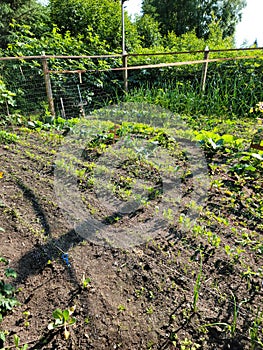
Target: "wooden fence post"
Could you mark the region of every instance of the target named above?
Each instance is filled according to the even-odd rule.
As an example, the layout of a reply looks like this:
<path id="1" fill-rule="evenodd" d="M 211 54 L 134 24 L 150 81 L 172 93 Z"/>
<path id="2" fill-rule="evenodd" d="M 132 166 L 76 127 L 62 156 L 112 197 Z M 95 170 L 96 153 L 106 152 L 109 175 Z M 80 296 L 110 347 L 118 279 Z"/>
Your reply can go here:
<path id="1" fill-rule="evenodd" d="M 205 90 L 206 79 L 207 75 L 208 65 L 208 61 L 207 61 L 203 63 L 202 73 L 201 82 L 201 91 L 204 92 Z M 204 60 L 208 60 L 209 54 L 209 48 L 210 47 L 206 46 L 204 52 Z"/>
<path id="2" fill-rule="evenodd" d="M 51 84 L 49 72 L 48 66 L 47 59 L 43 53 L 42 58 L 42 60 L 43 70 L 45 82 L 47 96 L 48 100 L 49 110 L 52 116 L 55 116 L 55 111 L 53 97 Z"/>

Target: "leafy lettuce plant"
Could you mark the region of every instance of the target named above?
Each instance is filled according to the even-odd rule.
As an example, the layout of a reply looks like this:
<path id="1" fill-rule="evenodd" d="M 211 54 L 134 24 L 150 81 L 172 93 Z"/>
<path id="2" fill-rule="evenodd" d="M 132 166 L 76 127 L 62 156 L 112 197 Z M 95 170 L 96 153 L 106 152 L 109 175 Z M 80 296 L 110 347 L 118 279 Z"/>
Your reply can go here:
<path id="1" fill-rule="evenodd" d="M 54 311 L 53 311 L 52 315 L 54 319 L 54 321 L 48 324 L 48 329 L 51 330 L 55 329 L 56 328 L 60 328 L 60 327 L 64 328 L 64 336 L 66 340 L 68 340 L 70 336 L 70 332 L 68 331 L 67 327 L 75 324 L 76 322 L 76 318 L 71 316 L 73 313 L 75 309 L 75 307 L 71 307 L 71 308 L 63 310 L 62 312 L 62 310 L 58 308 Z"/>

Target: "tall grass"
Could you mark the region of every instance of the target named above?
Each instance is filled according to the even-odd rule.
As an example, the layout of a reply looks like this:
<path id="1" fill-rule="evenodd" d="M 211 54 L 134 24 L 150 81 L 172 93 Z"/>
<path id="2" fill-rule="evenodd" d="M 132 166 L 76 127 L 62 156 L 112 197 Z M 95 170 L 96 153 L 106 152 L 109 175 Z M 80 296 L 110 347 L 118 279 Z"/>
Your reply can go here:
<path id="1" fill-rule="evenodd" d="M 201 76 L 200 67 L 190 71 L 186 68 L 177 72 L 176 69 L 158 72 L 149 72 L 145 75 L 141 74 L 140 79 L 125 98 L 126 101 L 147 102 L 152 104 L 156 104 L 180 114 L 201 115 L 208 115 L 234 117 L 247 116 L 251 107 L 259 101 L 263 100 L 263 60 L 245 60 L 243 61 L 235 61 L 218 64 L 214 63 L 209 65 L 208 74 L 204 93 L 200 91 L 200 78 Z"/>

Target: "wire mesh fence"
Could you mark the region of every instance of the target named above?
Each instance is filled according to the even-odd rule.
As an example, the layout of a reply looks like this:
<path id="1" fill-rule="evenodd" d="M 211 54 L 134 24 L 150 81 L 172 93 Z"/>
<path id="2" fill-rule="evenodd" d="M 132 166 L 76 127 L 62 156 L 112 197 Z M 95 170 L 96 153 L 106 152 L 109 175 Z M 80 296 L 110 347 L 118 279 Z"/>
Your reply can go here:
<path id="1" fill-rule="evenodd" d="M 0 57 L 0 75 L 9 90 L 15 93 L 15 104 L 12 108 L 12 113 L 21 113 L 25 115 L 51 114 L 69 118 L 88 114 L 90 110 L 121 100 L 127 89 L 131 91 L 138 89 L 168 88 L 180 95 L 196 94 L 196 98 L 202 97 L 204 106 L 209 99 L 215 101 L 221 99 L 229 105 L 224 107 L 231 111 L 233 103 L 238 104 L 242 94 L 243 100 L 240 104 L 245 103 L 244 110 L 252 103 L 261 99 L 263 89 L 262 82 L 262 48 L 250 48 L 252 49 L 232 50 L 221 50 L 159 53 L 151 54 L 132 54 L 125 57 L 121 55 L 89 56 L 39 56 L 17 57 Z M 1 104 L 2 113 L 10 113 L 6 104 Z M 244 97 L 248 98 L 244 103 Z M 180 100 L 178 106 L 180 112 Z"/>

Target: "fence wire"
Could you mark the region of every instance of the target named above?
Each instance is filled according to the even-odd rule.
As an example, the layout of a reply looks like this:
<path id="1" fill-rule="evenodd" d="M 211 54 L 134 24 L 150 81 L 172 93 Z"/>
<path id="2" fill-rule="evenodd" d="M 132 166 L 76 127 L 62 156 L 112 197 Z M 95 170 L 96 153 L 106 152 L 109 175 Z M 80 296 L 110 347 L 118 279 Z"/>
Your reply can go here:
<path id="1" fill-rule="evenodd" d="M 129 92 L 140 89 L 160 89 L 165 88 L 182 95 L 195 94 L 198 100 L 200 91 L 204 93 L 200 102 L 207 107 L 208 115 L 211 111 L 211 106 L 207 103 L 208 99 L 212 100 L 221 99 L 218 103 L 224 104 L 224 108 L 231 113 L 233 109 L 233 103 L 238 105 L 237 100 L 243 98 L 236 112 L 243 112 L 256 102 L 263 99 L 262 58 L 262 49 L 243 49 L 244 52 L 235 52 L 240 50 L 217 50 L 203 51 L 128 55 L 126 62 L 121 55 L 91 56 L 39 56 L 17 57 L 0 57 L 0 78 L 5 82 L 6 88 L 15 94 L 15 106 L 11 107 L 4 103 L 0 104 L 0 110 L 1 114 L 20 113 L 24 115 L 41 115 L 49 113 L 68 118 L 86 115 L 92 110 L 111 103 L 119 102 L 125 94 L 128 85 Z M 178 112 L 183 114 L 186 101 L 181 105 L 178 100 Z M 125 89 L 124 71 L 128 77 Z M 230 57 L 221 57 L 227 51 Z M 49 81 L 50 89 L 48 87 L 47 81 Z M 207 72 L 203 73 L 206 67 Z"/>

